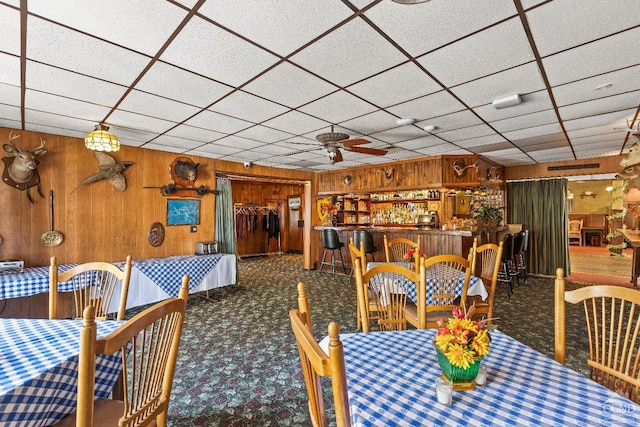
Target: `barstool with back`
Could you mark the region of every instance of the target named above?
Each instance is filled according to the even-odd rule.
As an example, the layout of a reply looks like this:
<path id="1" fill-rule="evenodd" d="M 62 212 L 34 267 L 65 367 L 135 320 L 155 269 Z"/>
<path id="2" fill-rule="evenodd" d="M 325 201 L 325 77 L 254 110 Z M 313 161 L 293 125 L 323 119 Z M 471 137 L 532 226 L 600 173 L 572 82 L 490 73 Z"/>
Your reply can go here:
<path id="1" fill-rule="evenodd" d="M 365 256 L 366 258 L 366 254 L 371 254 L 372 260 L 375 263 L 375 258 L 374 254 L 377 252 L 378 248 L 374 246 L 373 236 L 369 231 L 365 230 L 354 230 L 353 235 L 354 244 L 358 249 L 360 246 L 360 242 L 362 241 L 364 245 Z"/>
<path id="2" fill-rule="evenodd" d="M 346 274 L 346 269 L 343 258 L 342 249 L 345 245 L 340 241 L 336 230 L 332 229 L 322 229 L 322 245 L 324 249 L 323 256 L 321 261 L 320 270 L 322 273 L 324 265 L 331 265 L 332 270 L 332 274 L 335 274 L 335 268 L 336 264 L 340 264 L 345 274 Z M 331 261 L 326 261 L 327 252 L 331 250 Z M 336 249 L 339 252 L 340 260 L 336 260 L 335 253 Z"/>

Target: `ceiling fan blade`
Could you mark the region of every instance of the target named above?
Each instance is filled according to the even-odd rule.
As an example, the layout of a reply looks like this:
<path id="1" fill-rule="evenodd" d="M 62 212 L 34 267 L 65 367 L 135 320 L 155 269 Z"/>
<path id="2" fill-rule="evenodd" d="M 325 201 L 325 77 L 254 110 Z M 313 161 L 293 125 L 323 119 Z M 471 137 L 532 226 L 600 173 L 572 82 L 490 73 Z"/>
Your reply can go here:
<path id="1" fill-rule="evenodd" d="M 358 145 L 370 143 L 370 141 L 360 138 L 356 138 L 358 139 L 351 139 L 347 140 L 339 141 L 339 143 L 346 147 L 352 147 Z"/>
<path id="2" fill-rule="evenodd" d="M 334 159 L 333 160 L 334 163 L 343 161 L 343 159 L 342 152 L 338 149 L 336 149 L 336 155 Z"/>
<path id="3" fill-rule="evenodd" d="M 356 147 L 358 146 L 350 148 L 351 152 L 356 152 L 365 154 L 376 155 L 383 155 L 387 154 L 387 150 L 378 149 L 374 148 L 362 147 Z"/>

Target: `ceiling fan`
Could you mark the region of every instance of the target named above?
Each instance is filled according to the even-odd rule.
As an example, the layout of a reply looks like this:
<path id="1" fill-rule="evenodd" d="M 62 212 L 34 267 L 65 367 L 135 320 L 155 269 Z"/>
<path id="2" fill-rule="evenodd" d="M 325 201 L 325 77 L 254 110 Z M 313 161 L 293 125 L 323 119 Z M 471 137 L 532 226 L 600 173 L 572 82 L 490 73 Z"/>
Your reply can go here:
<path id="1" fill-rule="evenodd" d="M 329 158 L 332 164 L 343 161 L 341 149 L 354 152 L 373 155 L 385 155 L 387 150 L 365 147 L 360 147 L 360 145 L 371 143 L 368 140 L 360 138 L 350 139 L 348 134 L 333 131 L 333 125 L 331 128 L 331 132 L 318 134 L 316 138 L 327 150 Z"/>

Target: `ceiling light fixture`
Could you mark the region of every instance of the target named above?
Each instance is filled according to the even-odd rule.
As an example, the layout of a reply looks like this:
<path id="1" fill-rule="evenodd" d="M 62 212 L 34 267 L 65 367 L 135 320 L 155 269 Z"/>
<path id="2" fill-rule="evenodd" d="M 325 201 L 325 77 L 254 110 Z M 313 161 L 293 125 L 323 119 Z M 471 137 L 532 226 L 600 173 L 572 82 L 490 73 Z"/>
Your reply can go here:
<path id="1" fill-rule="evenodd" d="M 98 151 L 112 152 L 119 151 L 120 147 L 120 142 L 118 137 L 108 132 L 109 127 L 101 123 L 96 125 L 94 131 L 88 133 L 85 137 L 85 145 L 87 149 Z"/>
<path id="2" fill-rule="evenodd" d="M 425 125 L 423 129 L 428 132 L 432 132 L 436 130 L 437 128 L 437 126 L 433 125 Z"/>
<path id="3" fill-rule="evenodd" d="M 410 125 L 414 124 L 417 120 L 413 118 L 401 118 L 396 121 L 397 125 L 401 126 Z"/>
<path id="4" fill-rule="evenodd" d="M 519 94 L 509 95 L 504 97 L 493 100 L 492 104 L 493 104 L 494 108 L 499 109 L 517 105 L 522 102 L 522 96 Z"/>

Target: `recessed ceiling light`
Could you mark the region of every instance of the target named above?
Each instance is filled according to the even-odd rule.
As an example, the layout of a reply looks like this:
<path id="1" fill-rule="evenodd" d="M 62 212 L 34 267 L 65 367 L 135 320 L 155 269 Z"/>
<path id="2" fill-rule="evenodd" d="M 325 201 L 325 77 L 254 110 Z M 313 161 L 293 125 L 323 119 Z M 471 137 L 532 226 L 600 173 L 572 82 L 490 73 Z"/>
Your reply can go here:
<path id="1" fill-rule="evenodd" d="M 402 126 L 407 125 L 411 125 L 415 123 L 416 121 L 416 119 L 412 118 L 401 118 L 396 121 L 397 125 Z"/>
<path id="2" fill-rule="evenodd" d="M 437 128 L 437 126 L 433 125 L 425 125 L 423 129 L 428 132 L 432 132 L 436 130 Z"/>

